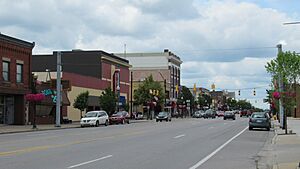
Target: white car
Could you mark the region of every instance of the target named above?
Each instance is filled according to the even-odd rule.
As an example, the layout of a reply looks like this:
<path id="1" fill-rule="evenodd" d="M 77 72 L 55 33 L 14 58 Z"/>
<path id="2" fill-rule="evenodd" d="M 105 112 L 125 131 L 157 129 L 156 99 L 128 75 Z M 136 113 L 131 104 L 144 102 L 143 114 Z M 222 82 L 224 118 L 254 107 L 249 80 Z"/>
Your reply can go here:
<path id="1" fill-rule="evenodd" d="M 109 118 L 106 112 L 102 110 L 100 111 L 91 111 L 87 112 L 83 118 L 81 118 L 80 123 L 81 127 L 88 126 L 94 126 L 98 127 L 100 124 L 104 124 L 106 127 L 109 123 Z"/>

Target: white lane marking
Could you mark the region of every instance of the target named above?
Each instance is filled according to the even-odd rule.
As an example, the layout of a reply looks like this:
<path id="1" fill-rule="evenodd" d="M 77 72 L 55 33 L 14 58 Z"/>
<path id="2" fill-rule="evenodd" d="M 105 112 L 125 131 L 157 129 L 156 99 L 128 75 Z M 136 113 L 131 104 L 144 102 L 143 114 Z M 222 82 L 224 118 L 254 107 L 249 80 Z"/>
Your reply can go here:
<path id="1" fill-rule="evenodd" d="M 85 162 L 71 166 L 68 167 L 68 169 L 69 169 L 81 166 L 87 164 L 102 160 L 104 160 L 104 159 L 112 157 L 112 155 L 107 155 L 109 156 L 105 156 L 100 158 Z"/>
<path id="2" fill-rule="evenodd" d="M 42 133 L 38 134 L 30 134 L 25 136 L 30 136 L 28 137 L 33 136 L 37 136 L 48 135 L 50 133 Z"/>
<path id="3" fill-rule="evenodd" d="M 207 129 L 212 129 L 216 127 L 212 126 Z"/>
<path id="4" fill-rule="evenodd" d="M 224 123 L 225 126 L 227 123 Z"/>
<path id="5" fill-rule="evenodd" d="M 183 134 L 181 135 L 180 135 L 173 137 L 175 139 L 180 138 L 186 136 Z"/>
<path id="6" fill-rule="evenodd" d="M 247 127 L 240 132 L 227 141 L 215 150 L 210 154 L 208 155 L 193 166 L 188 169 L 195 169 L 202 165 L 204 163 L 208 160 L 218 152 L 222 149 L 228 144 L 240 135 L 246 130 L 249 128 Z"/>

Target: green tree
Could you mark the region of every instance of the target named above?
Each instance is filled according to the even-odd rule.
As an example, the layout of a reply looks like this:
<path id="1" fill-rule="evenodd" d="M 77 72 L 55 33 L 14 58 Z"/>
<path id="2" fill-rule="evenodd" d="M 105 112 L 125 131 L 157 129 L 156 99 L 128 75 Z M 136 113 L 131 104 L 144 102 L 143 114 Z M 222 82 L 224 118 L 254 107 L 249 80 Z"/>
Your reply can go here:
<path id="1" fill-rule="evenodd" d="M 272 75 L 272 81 L 275 82 L 279 78 L 279 74 L 281 77 L 283 82 L 284 90 L 283 92 L 291 93 L 292 92 L 296 93 L 296 87 L 299 82 L 300 78 L 300 55 L 295 53 L 296 52 L 291 52 L 287 51 L 289 52 L 282 52 L 278 54 L 277 58 L 274 59 L 267 63 L 265 67 L 267 72 Z M 296 103 L 296 98 L 291 97 L 287 95 L 281 95 L 281 96 L 283 100 L 283 105 L 286 109 L 289 115 L 290 114 L 292 109 Z M 274 87 L 273 90 L 277 90 L 279 86 L 278 84 L 274 83 Z"/>
<path id="2" fill-rule="evenodd" d="M 112 91 L 110 87 L 108 88 L 106 88 L 102 93 L 100 97 L 99 96 L 100 107 L 104 110 L 110 115 L 111 115 L 115 112 L 116 108 L 117 99 L 116 94 Z"/>
<path id="3" fill-rule="evenodd" d="M 212 103 L 212 99 L 211 96 L 210 96 L 206 94 L 200 94 L 199 93 L 198 97 L 197 101 L 198 99 L 198 104 L 199 104 L 201 108 L 206 107 L 204 106 L 210 107 Z"/>
<path id="4" fill-rule="evenodd" d="M 237 101 L 236 100 L 232 98 L 228 98 L 226 101 L 226 102 L 229 107 L 229 108 L 233 110 L 238 109 Z"/>
<path id="5" fill-rule="evenodd" d="M 181 90 L 178 96 L 178 98 L 177 103 L 182 104 L 182 103 L 188 101 L 186 100 L 190 100 L 191 106 L 192 107 L 193 107 L 194 101 L 194 97 L 189 89 L 185 86 L 181 86 Z"/>
<path id="6" fill-rule="evenodd" d="M 237 104 L 238 108 L 244 110 L 244 109 L 248 109 L 248 110 L 253 108 L 252 104 L 246 100 L 240 100 L 236 102 L 238 103 Z"/>
<path id="7" fill-rule="evenodd" d="M 87 91 L 85 92 L 83 92 L 78 95 L 74 101 L 73 106 L 74 108 L 79 109 L 81 114 L 80 114 L 82 118 L 82 113 L 88 106 L 88 102 L 89 92 Z"/>
<path id="8" fill-rule="evenodd" d="M 134 93 L 134 99 L 136 104 L 141 105 L 145 105 L 152 100 L 153 100 L 155 94 L 156 96 L 158 99 L 158 103 L 161 104 L 164 102 L 165 95 L 164 95 L 162 86 L 161 85 L 159 82 L 154 81 L 152 75 L 151 75 L 145 79 L 142 84 L 140 84 L 138 88 Z M 151 91 L 153 92 L 154 90 L 159 92 L 151 93 L 149 92 Z"/>

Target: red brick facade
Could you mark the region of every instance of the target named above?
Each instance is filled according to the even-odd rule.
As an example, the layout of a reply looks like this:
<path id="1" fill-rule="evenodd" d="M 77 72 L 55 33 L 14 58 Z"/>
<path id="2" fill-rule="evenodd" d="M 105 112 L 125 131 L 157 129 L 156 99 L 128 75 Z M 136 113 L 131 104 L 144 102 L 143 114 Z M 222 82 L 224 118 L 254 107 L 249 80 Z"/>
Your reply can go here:
<path id="1" fill-rule="evenodd" d="M 0 58 L 1 60 L 0 69 L 3 74 L 3 62 L 9 63 L 8 72 L 8 80 L 5 80 L 1 74 L 0 80 L 0 113 L 0 124 L 24 124 L 26 119 L 27 113 L 25 116 L 25 104 L 24 95 L 31 92 L 30 86 L 31 84 L 31 62 L 32 50 L 34 46 L 34 43 L 31 43 L 1 34 L 0 35 Z M 22 65 L 22 71 L 21 76 L 22 81 L 17 83 L 17 64 Z"/>

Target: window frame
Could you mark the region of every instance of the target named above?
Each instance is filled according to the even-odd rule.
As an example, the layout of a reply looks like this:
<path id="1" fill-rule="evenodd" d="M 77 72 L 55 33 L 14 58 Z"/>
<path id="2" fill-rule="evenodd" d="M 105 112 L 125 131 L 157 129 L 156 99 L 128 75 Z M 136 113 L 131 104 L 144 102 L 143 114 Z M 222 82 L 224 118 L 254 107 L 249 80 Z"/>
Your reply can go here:
<path id="1" fill-rule="evenodd" d="M 23 74 L 24 70 L 24 65 L 19 63 L 17 63 L 16 66 L 16 83 L 23 83 L 24 81 L 22 80 L 24 80 L 23 76 L 24 72 Z M 21 66 L 21 71 L 19 74 L 18 70 L 18 66 Z M 19 82 L 18 79 L 18 75 L 20 75 L 20 79 L 21 78 Z"/>
<path id="2" fill-rule="evenodd" d="M 10 80 L 10 62 L 5 60 L 2 60 L 2 77 L 3 81 L 9 82 Z M 4 70 L 5 65 L 4 67 L 5 62 L 7 65 L 7 70 Z M 4 76 L 5 73 L 7 76 L 7 80 Z"/>

